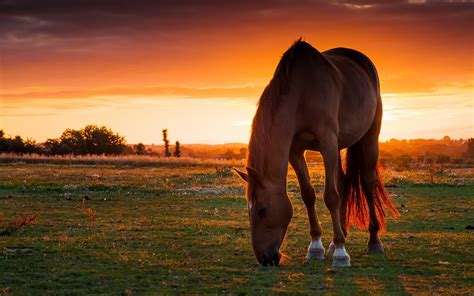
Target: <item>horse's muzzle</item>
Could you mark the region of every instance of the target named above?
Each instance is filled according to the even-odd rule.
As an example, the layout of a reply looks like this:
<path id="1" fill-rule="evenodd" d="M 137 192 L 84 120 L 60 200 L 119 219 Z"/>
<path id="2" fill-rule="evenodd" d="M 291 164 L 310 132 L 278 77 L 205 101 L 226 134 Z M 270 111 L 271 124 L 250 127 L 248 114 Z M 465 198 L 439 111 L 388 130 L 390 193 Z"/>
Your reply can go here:
<path id="1" fill-rule="evenodd" d="M 260 258 L 257 258 L 261 265 L 262 264 L 264 266 L 278 266 L 280 262 L 281 256 L 281 255 L 278 250 L 274 252 L 268 252 L 267 254 L 263 254 Z"/>

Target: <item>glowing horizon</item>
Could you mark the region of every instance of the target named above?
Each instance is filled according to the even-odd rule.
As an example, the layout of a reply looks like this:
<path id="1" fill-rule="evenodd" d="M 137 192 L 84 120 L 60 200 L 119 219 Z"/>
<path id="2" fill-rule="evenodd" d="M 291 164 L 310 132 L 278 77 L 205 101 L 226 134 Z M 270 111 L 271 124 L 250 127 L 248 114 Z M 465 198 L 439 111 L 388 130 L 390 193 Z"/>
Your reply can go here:
<path id="1" fill-rule="evenodd" d="M 65 128 L 80 128 L 88 124 L 104 125 L 124 136 L 129 143 L 161 144 L 161 129 L 167 128 L 173 141 L 178 140 L 182 143 L 220 144 L 225 143 L 247 143 L 250 132 L 251 123 L 256 107 L 257 98 L 245 97 L 207 97 L 163 96 L 158 97 L 148 96 L 137 97 L 115 96 L 91 97 L 92 104 L 84 104 L 84 98 L 63 98 L 35 99 L 30 107 L 4 104 L 4 110 L 10 110 L 8 114 L 3 114 L 2 121 L 6 134 L 19 135 L 42 142 L 49 138 L 58 138 Z M 425 138 L 441 138 L 447 135 L 453 138 L 468 138 L 472 136 L 474 123 L 472 115 L 473 101 L 469 100 L 472 89 L 447 88 L 427 93 L 383 94 L 384 114 L 380 140 L 384 141 L 393 138 L 402 139 Z M 29 126 L 36 122 L 41 131 L 36 131 Z M 411 129 L 400 129 L 400 123 L 403 123 Z M 58 125 L 57 122 L 68 122 L 68 126 Z M 22 125 L 26 116 L 29 121 L 28 125 Z M 449 99 L 449 105 L 439 103 Z M 439 106 L 444 108 L 443 112 L 438 112 Z M 439 127 L 439 122 L 445 122 Z M 167 124 L 174 121 L 173 125 Z"/>

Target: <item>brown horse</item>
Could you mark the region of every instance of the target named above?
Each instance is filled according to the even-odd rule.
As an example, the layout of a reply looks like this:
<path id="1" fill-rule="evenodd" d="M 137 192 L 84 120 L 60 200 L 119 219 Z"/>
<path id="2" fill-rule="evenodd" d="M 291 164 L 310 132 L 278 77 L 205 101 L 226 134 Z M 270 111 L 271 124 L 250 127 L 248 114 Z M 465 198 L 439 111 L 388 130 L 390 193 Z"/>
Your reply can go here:
<path id="1" fill-rule="evenodd" d="M 263 265 L 278 265 L 281 257 L 280 249 L 293 213 L 286 189 L 286 180 L 289 161 L 295 170 L 309 218 L 311 241 L 306 258 L 324 259 L 325 250 L 321 242 L 322 229 L 315 211 L 315 192 L 312 186 L 304 156 L 306 150 L 318 151 L 323 155 L 325 172 L 324 201 L 331 214 L 334 235 L 328 251 L 333 253 L 333 266 L 350 266 L 350 258 L 344 247 L 347 232 L 351 224 L 369 228 L 368 253 L 383 253 L 383 246 L 378 233 L 385 228 L 385 206 L 394 214 L 398 214 L 386 192 L 377 167 L 378 157 L 378 139 L 381 127 L 382 107 L 378 77 L 375 67 L 368 57 L 355 50 L 343 48 L 332 49 L 321 53 L 300 38 L 287 50 L 281 59 L 271 81 L 261 96 L 253 123 L 249 145 L 246 172 L 235 170 L 247 182 L 246 193 L 250 220 L 253 251 L 259 263 Z M 340 150 L 347 147 L 345 171 L 343 171 Z"/>

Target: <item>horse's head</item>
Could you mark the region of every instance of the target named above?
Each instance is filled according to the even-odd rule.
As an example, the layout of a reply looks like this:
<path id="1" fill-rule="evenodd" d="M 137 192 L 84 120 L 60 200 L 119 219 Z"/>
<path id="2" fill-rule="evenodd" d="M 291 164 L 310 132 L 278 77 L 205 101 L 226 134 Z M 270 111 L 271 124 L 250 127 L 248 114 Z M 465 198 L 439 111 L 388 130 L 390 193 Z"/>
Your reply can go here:
<path id="1" fill-rule="evenodd" d="M 247 182 L 246 191 L 247 200 L 251 229 L 252 244 L 254 253 L 259 263 L 263 265 L 278 265 L 281 259 L 280 248 L 284 238 L 293 213 L 292 206 L 285 189 L 280 186 L 275 186 L 266 180 L 253 168 L 247 167 L 247 173 L 236 170 L 240 177 Z"/>

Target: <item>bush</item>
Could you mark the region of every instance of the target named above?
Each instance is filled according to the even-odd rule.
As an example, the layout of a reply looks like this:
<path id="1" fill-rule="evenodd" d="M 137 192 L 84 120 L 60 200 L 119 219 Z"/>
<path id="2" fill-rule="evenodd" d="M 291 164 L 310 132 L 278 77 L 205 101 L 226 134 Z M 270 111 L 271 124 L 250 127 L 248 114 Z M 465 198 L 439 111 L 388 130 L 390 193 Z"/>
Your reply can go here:
<path id="1" fill-rule="evenodd" d="M 102 155 L 100 154 L 113 155 L 123 154 L 127 148 L 126 143 L 124 138 L 105 126 L 100 127 L 93 125 L 89 125 L 80 130 L 66 129 L 59 139 L 48 139 L 45 144 L 45 147 L 49 154 L 58 154 L 62 155 L 67 154 L 84 155 L 91 154 Z"/>
<path id="2" fill-rule="evenodd" d="M 28 153 L 44 153 L 41 147 L 37 145 L 35 141 L 31 139 L 24 140 L 19 136 L 11 137 L 9 138 L 5 137 L 5 133 L 0 129 L 0 152 L 5 152 L 21 154 Z"/>

